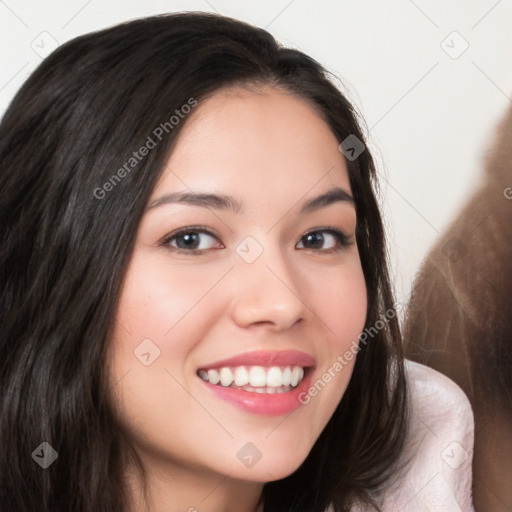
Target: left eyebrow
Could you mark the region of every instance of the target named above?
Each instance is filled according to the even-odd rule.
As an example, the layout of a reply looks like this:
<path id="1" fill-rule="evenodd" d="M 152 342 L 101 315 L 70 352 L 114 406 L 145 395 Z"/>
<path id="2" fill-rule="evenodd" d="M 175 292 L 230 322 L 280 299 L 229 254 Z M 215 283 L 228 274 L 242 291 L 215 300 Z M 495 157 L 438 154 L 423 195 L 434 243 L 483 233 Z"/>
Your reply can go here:
<path id="1" fill-rule="evenodd" d="M 355 207 L 355 203 L 353 198 L 348 192 L 343 189 L 339 187 L 334 187 L 325 193 L 306 202 L 301 208 L 300 212 L 301 214 L 313 212 L 337 202 L 346 202 Z"/>

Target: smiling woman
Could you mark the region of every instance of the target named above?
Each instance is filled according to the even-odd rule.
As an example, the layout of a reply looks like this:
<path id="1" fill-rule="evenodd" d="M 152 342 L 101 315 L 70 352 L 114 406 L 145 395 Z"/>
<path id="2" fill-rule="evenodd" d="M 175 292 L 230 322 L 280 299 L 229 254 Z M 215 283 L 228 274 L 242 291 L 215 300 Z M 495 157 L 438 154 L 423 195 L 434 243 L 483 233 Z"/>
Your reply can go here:
<path id="1" fill-rule="evenodd" d="M 397 476 L 407 429 L 407 388 L 400 334 L 387 273 L 383 228 L 375 194 L 375 168 L 351 105 L 328 79 L 324 68 L 301 52 L 280 46 L 267 32 L 226 17 L 192 13 L 142 19 L 71 40 L 48 57 L 24 85 L 8 109 L 0 128 L 1 246 L 2 294 L 0 312 L 4 334 L 0 343 L 0 442 L 4 448 L 0 476 L 1 511 L 15 512 L 209 511 L 264 512 L 378 510 L 392 478 Z M 161 127 L 156 141 L 107 193 L 104 185 Z M 174 113 L 192 97 L 196 103 L 178 117 Z"/>
<path id="2" fill-rule="evenodd" d="M 309 388 L 309 383 L 356 339 L 364 327 L 367 306 L 365 283 L 355 239 L 356 216 L 347 169 L 336 138 L 322 118 L 303 100 L 278 87 L 263 86 L 257 90 L 226 87 L 201 102 L 195 115 L 186 122 L 149 200 L 150 206 L 141 219 L 119 302 L 116 327 L 112 337 L 111 375 L 116 383 L 127 373 L 118 388 L 119 417 L 124 418 L 134 440 L 147 467 L 154 467 L 155 456 L 168 458 L 165 468 L 167 501 L 187 505 L 177 497 L 200 467 L 211 474 L 201 488 L 213 488 L 220 475 L 231 474 L 231 481 L 223 484 L 225 495 L 243 487 L 247 511 L 256 508 L 265 480 L 279 480 L 293 473 L 303 462 L 338 405 L 351 377 L 353 363 L 319 398 L 303 408 L 297 396 Z M 146 337 L 163 350 L 151 372 L 133 362 L 133 348 Z M 246 442 L 251 442 L 263 456 L 256 466 L 235 465 L 237 453 Z M 205 429 L 203 405 L 228 432 L 221 432 L 213 421 Z M 245 255 L 235 250 L 248 235 L 252 238 Z M 282 417 L 278 428 L 274 416 Z M 239 481 L 254 481 L 253 487 Z"/>

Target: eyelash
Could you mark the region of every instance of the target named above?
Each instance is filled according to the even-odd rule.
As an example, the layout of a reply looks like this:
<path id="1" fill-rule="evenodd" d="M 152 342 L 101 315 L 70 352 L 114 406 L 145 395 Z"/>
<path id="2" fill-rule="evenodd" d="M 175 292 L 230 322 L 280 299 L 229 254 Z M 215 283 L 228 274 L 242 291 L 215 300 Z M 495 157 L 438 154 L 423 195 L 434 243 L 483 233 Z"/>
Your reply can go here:
<path id="1" fill-rule="evenodd" d="M 188 226 L 190 227 L 182 228 L 169 234 L 157 244 L 174 252 L 178 252 L 184 254 L 201 255 L 212 249 L 183 249 L 171 246 L 170 244 L 172 240 L 188 234 L 197 234 L 199 233 L 206 234 L 218 240 L 218 236 L 205 226 Z M 327 254 L 341 251 L 352 244 L 348 236 L 346 235 L 338 229 L 331 227 L 325 227 L 318 229 L 312 230 L 302 235 L 298 243 L 310 234 L 325 233 L 332 235 L 336 239 L 337 244 L 334 248 L 328 249 L 321 249 L 317 250 L 313 249 L 308 249 L 314 252 Z M 307 250 L 307 248 L 303 248 L 302 250 Z"/>

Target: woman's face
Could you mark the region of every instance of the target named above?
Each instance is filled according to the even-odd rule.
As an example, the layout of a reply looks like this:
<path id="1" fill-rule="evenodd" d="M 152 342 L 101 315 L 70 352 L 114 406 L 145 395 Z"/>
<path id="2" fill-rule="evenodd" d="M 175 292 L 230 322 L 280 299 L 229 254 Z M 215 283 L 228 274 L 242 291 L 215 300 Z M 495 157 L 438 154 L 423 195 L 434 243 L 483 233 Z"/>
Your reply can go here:
<path id="1" fill-rule="evenodd" d="M 255 92 L 240 88 L 221 91 L 199 104 L 189 116 L 161 178 L 153 192 L 140 225 L 118 308 L 111 357 L 111 376 L 122 421 L 126 425 L 139 455 L 147 465 L 177 474 L 188 471 L 214 473 L 236 479 L 263 482 L 282 478 L 293 472 L 305 458 L 340 401 L 347 386 L 355 360 L 337 359 L 352 347 L 364 326 L 366 311 L 366 289 L 355 237 L 356 218 L 346 166 L 337 140 L 321 117 L 301 99 L 276 88 L 264 87 Z"/>

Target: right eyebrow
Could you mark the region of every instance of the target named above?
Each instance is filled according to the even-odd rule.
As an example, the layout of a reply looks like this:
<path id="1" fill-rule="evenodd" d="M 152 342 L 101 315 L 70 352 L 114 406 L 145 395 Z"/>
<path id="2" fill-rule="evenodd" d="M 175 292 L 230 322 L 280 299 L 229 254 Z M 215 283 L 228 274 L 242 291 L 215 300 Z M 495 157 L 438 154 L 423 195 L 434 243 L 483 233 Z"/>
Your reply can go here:
<path id="1" fill-rule="evenodd" d="M 222 210 L 230 210 L 236 213 L 240 213 L 243 209 L 242 204 L 232 196 L 206 193 L 178 192 L 164 195 L 154 201 L 149 205 L 148 210 L 167 204 L 178 203 L 187 204 L 191 205 Z"/>

